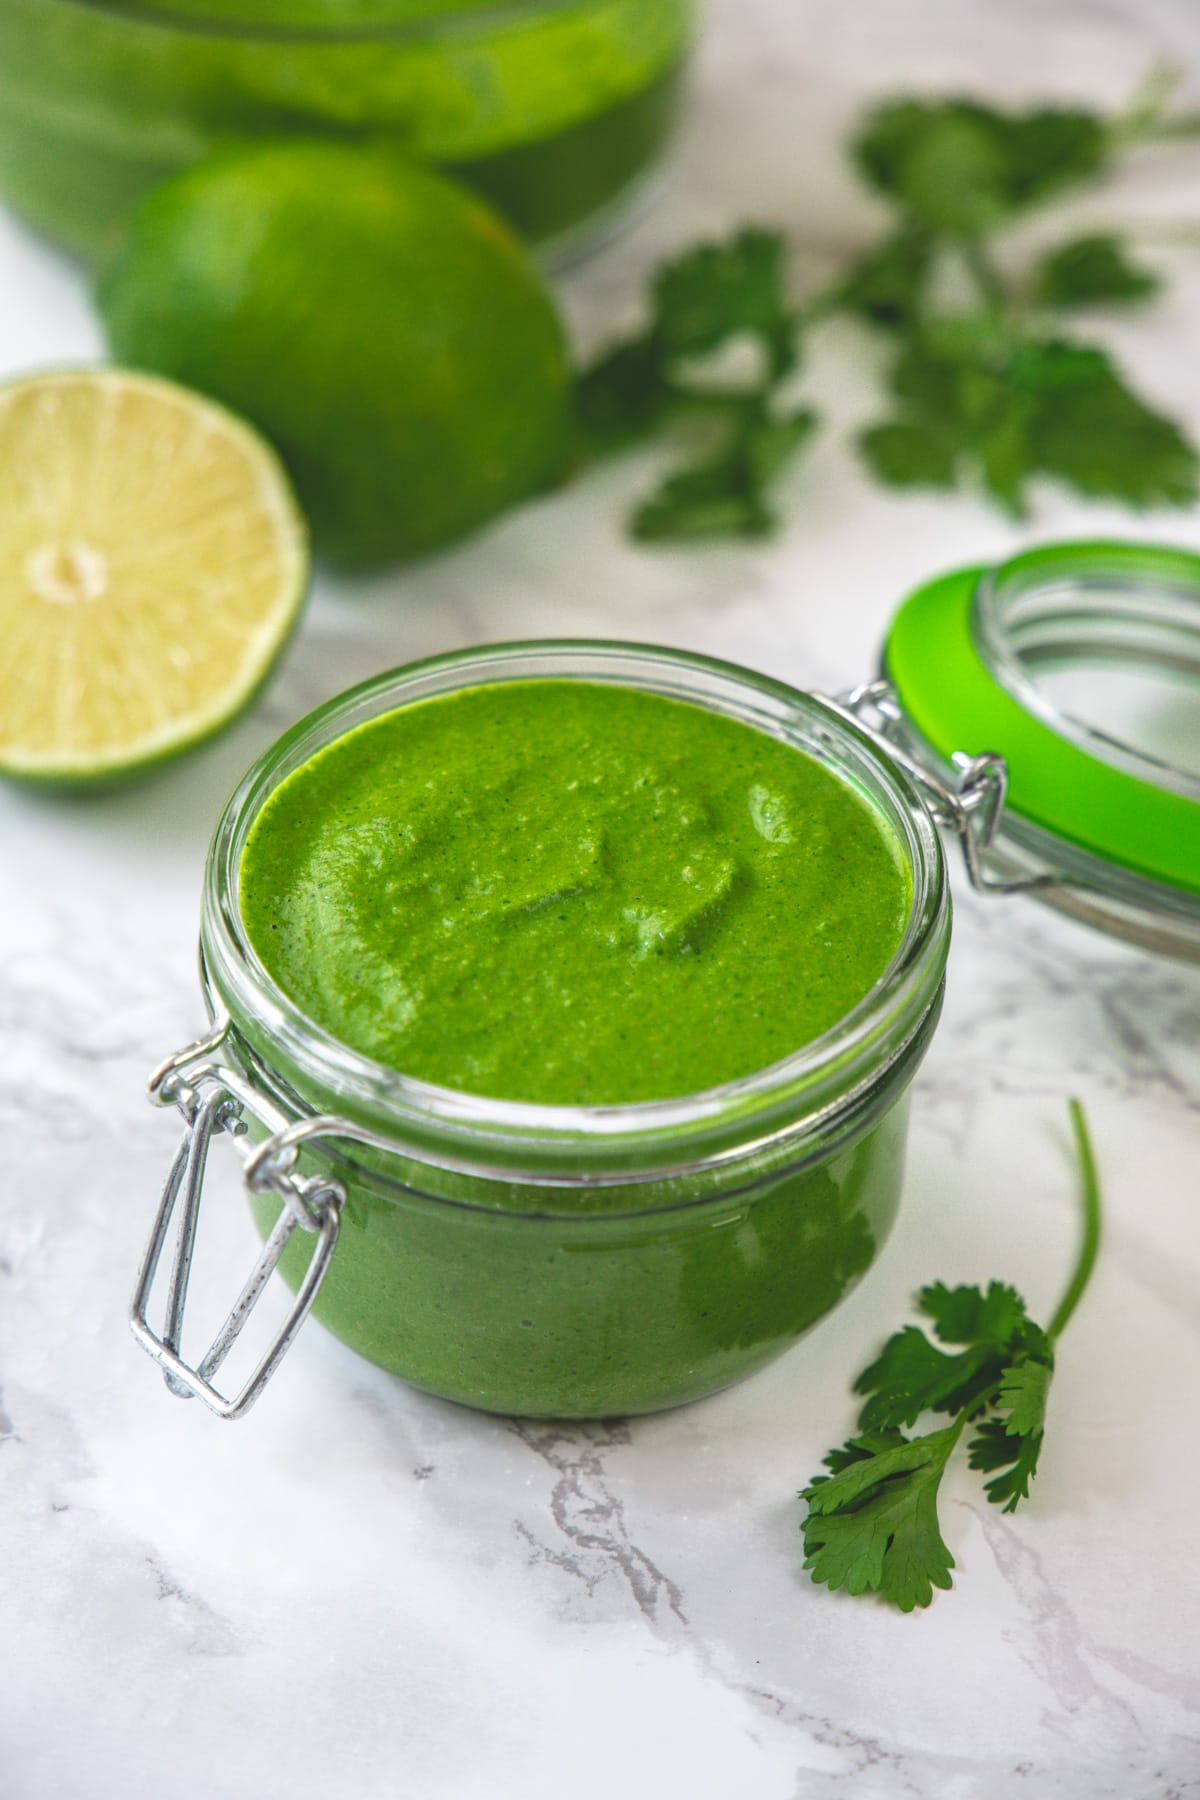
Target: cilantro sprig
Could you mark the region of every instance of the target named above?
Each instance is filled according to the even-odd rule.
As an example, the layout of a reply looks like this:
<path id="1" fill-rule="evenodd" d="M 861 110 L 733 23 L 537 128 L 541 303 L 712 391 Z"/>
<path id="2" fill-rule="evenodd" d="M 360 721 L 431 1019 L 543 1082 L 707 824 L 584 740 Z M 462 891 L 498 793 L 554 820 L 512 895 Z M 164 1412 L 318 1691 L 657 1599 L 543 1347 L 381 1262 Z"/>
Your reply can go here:
<path id="1" fill-rule="evenodd" d="M 644 539 L 767 534 L 775 523 L 767 498 L 771 481 L 814 428 L 817 416 L 809 410 L 779 407 L 776 392 L 797 365 L 798 317 L 786 300 L 784 242 L 778 233 L 746 228 L 724 244 L 700 246 L 662 269 L 654 282 L 652 320 L 644 332 L 610 349 L 577 383 L 577 415 L 585 442 L 596 454 L 619 449 L 679 418 L 717 427 L 716 439 L 668 477 L 634 515 L 633 534 Z M 703 365 L 735 339 L 748 342 L 756 365 L 749 377 L 732 386 L 705 379 Z"/>
<path id="2" fill-rule="evenodd" d="M 834 314 L 851 315 L 886 336 L 888 410 L 859 437 L 859 449 L 875 478 L 894 487 L 980 488 L 1013 517 L 1027 514 L 1031 481 L 1048 476 L 1090 497 L 1118 499 L 1134 507 L 1188 504 L 1200 487 L 1200 456 L 1178 426 L 1139 396 L 1104 349 L 1073 336 L 1076 317 L 1090 307 L 1146 305 L 1161 285 L 1121 235 L 1110 231 L 1070 236 L 1014 272 L 1003 235 L 1035 209 L 1106 176 L 1138 146 L 1198 133 L 1200 120 L 1168 111 L 1172 80 L 1156 71 L 1115 118 L 1061 106 L 1008 111 L 965 99 L 897 99 L 868 113 L 850 146 L 855 166 L 893 215 L 882 237 L 822 290 L 797 303 L 789 297 L 784 236 L 757 226 L 690 251 L 657 272 L 646 328 L 608 350 L 578 381 L 578 417 L 585 454 L 603 454 L 669 430 L 692 441 L 692 453 L 635 512 L 630 529 L 642 539 L 764 535 L 777 523 L 772 489 L 795 453 L 816 436 L 817 415 L 795 401 L 795 384 L 810 327 Z M 752 351 L 753 372 L 733 384 L 714 379 L 714 363 L 736 342 Z"/>
<path id="3" fill-rule="evenodd" d="M 966 1432 L 969 1467 L 992 1477 L 983 1484 L 988 1500 L 1010 1513 L 1029 1496 L 1045 1434 L 1047 1398 L 1054 1367 L 1054 1347 L 1088 1284 L 1100 1244 L 1100 1194 L 1095 1162 L 1082 1106 L 1072 1099 L 1070 1113 L 1080 1173 L 1083 1229 L 1075 1271 L 1047 1329 L 1030 1320 L 1022 1297 L 1010 1286 L 993 1281 L 987 1288 L 935 1284 L 922 1289 L 917 1304 L 934 1334 L 911 1324 L 893 1335 L 854 1385 L 863 1398 L 855 1435 L 824 1458 L 825 1469 L 801 1492 L 809 1510 L 802 1526 L 805 1564 L 814 1581 L 855 1595 L 873 1592 L 905 1612 L 930 1604 L 934 1588 L 950 1589 L 954 1560 L 941 1535 L 936 1504 L 942 1475 Z M 951 1423 L 914 1435 L 907 1434 L 925 1414 L 951 1414 Z"/>

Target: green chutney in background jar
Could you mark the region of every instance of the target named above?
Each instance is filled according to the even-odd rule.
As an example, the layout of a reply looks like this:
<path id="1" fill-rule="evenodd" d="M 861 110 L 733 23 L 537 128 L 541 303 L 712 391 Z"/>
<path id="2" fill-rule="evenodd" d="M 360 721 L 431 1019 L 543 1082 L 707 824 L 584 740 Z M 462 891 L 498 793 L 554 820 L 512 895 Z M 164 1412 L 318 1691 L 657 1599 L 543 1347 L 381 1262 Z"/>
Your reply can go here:
<path id="1" fill-rule="evenodd" d="M 670 132 L 694 20 L 694 0 L 5 0 L 0 9 L 0 196 L 44 233 L 91 260 L 100 256 L 134 203 L 154 185 L 216 148 L 257 138 L 320 134 L 390 140 L 419 160 L 455 173 L 498 206 L 525 238 L 554 254 L 571 255 L 609 227 L 651 172 Z"/>

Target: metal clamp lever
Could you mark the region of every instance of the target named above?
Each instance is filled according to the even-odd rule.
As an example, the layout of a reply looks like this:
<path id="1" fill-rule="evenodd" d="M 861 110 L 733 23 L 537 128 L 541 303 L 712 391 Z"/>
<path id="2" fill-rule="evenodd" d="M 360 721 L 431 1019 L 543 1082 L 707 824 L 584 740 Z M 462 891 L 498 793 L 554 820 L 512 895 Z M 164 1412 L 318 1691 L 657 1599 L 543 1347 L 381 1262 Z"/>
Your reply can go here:
<path id="1" fill-rule="evenodd" d="M 220 1417 L 234 1420 L 249 1410 L 277 1369 L 312 1306 L 336 1246 L 345 1191 L 336 1180 L 298 1177 L 294 1169 L 298 1153 L 294 1124 L 231 1065 L 212 1060 L 225 1042 L 227 1023 L 165 1061 L 150 1079 L 150 1098 L 160 1105 L 174 1104 L 184 1117 L 184 1132 L 167 1177 L 131 1304 L 130 1321 L 135 1338 L 161 1368 L 169 1391 L 182 1398 L 200 1397 Z M 282 1202 L 282 1211 L 235 1303 L 203 1357 L 193 1366 L 182 1357 L 180 1346 L 209 1145 L 217 1135 L 229 1135 L 242 1156 L 244 1182 L 251 1191 L 276 1193 Z M 317 1237 L 306 1274 L 285 1320 L 242 1389 L 231 1397 L 217 1390 L 211 1379 L 225 1360 L 254 1309 L 289 1240 L 298 1228 Z M 157 1333 L 147 1320 L 148 1305 L 169 1232 L 181 1201 L 163 1328 Z M 269 1134 L 251 1148 L 246 1136 L 248 1117 L 256 1120 Z M 323 1134 L 310 1128 L 302 1134 L 308 1143 Z M 310 1125 L 337 1126 L 336 1119 Z"/>
<path id="2" fill-rule="evenodd" d="M 1007 795 L 1008 771 L 1004 758 L 989 752 L 962 761 L 958 781 L 953 787 L 939 779 L 906 750 L 900 740 L 902 716 L 894 689 L 888 681 L 881 679 L 861 685 L 833 699 L 823 696 L 827 705 L 865 731 L 918 786 L 936 823 L 957 835 L 972 888 L 984 894 L 1011 894 L 1061 885 L 1063 878 L 1055 872 L 1009 878 L 989 873 L 983 861 L 995 838 Z"/>

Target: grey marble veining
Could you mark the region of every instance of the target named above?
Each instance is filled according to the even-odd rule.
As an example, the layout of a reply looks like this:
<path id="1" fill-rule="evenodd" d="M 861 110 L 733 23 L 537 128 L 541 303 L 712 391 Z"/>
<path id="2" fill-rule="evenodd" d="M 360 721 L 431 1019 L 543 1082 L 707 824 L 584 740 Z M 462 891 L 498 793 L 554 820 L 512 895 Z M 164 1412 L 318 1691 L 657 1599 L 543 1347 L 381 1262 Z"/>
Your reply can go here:
<path id="1" fill-rule="evenodd" d="M 824 329 L 800 385 L 830 419 L 824 438 L 789 479 L 784 532 L 773 545 L 646 552 L 620 536 L 620 517 L 662 464 L 651 449 L 508 519 L 460 550 L 365 583 L 322 587 L 285 666 L 253 713 L 223 740 L 144 787 L 82 804 L 0 793 L 0 1123 L 6 1147 L 0 1210 L 0 1800 L 318 1800 L 536 1800 L 687 1795 L 690 1800 L 1177 1800 L 1200 1795 L 1200 1602 L 1195 1515 L 1200 1476 L 1200 974 L 1107 942 L 1026 902 L 959 899 L 945 1018 L 918 1081 L 905 1206 L 893 1242 L 861 1288 L 810 1339 L 750 1383 L 651 1420 L 562 1427 L 484 1418 L 405 1389 L 311 1326 L 254 1417 L 236 1429 L 170 1400 L 124 1329 L 128 1291 L 174 1131 L 142 1098 L 146 1070 L 201 1025 L 194 947 L 200 873 L 215 812 L 244 765 L 286 725 L 328 695 L 381 667 L 471 641 L 551 633 L 659 639 L 766 667 L 802 685 L 838 688 L 870 674 L 895 600 L 930 570 L 1054 536 L 1129 534 L 1138 521 L 1047 492 L 1020 528 L 969 499 L 888 496 L 868 485 L 848 443 L 878 403 L 877 353 L 857 332 Z M 646 273 L 665 249 L 750 216 L 790 226 L 798 286 L 817 281 L 878 219 L 836 144 L 864 95 L 914 84 L 1119 100 L 1154 56 L 1200 68 L 1200 14 L 1183 0 L 1023 0 L 1001 9 L 959 0 L 715 0 L 679 156 L 663 201 L 624 240 L 562 282 L 576 334 L 594 344 L 635 316 Z M 1108 1239 L 1092 1289 L 1062 1344 L 1049 1437 L 1033 1500 L 1010 1519 L 987 1507 L 965 1469 L 947 1477 L 944 1516 L 957 1587 L 911 1619 L 813 1588 L 801 1572 L 796 1493 L 854 1417 L 848 1381 L 924 1280 L 1011 1279 L 1046 1314 L 1069 1268 L 1077 1227 L 1065 1102 L 1075 1092 L 1089 1105 L 1108 1199 Z M 84 359 L 99 349 L 79 275 L 13 224 L 0 221 L 3 370 Z M 1170 293 L 1145 321 L 1104 322 L 1103 332 L 1147 388 L 1200 429 L 1200 258 L 1159 247 Z M 1090 223 L 1194 215 L 1194 149 L 1141 163 L 1079 212 Z M 214 1282 L 249 1265 L 254 1233 L 236 1205 L 206 1220 Z M 1191 513 L 1152 523 L 1161 536 L 1200 549 L 1200 526 Z"/>

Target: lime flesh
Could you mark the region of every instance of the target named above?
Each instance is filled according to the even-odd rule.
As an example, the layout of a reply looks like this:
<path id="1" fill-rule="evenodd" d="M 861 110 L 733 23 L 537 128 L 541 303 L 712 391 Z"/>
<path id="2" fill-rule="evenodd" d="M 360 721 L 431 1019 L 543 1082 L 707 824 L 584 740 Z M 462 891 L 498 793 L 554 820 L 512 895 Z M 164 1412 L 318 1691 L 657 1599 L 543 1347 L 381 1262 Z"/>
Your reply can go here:
<path id="1" fill-rule="evenodd" d="M 165 759 L 215 732 L 242 710 L 262 683 L 297 618 L 308 581 L 307 531 L 275 454 L 257 434 L 223 408 L 171 383 L 119 369 L 41 375 L 0 388 L 0 718 L 0 774 L 72 784 L 112 779 Z"/>

